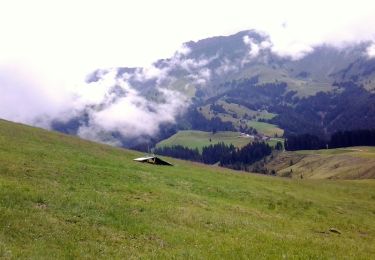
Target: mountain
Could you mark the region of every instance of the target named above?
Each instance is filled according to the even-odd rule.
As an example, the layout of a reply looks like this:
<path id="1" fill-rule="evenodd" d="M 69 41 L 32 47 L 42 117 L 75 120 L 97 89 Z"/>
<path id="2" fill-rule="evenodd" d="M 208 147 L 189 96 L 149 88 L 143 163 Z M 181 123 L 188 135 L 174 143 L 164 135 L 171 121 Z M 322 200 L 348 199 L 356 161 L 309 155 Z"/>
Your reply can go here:
<path id="1" fill-rule="evenodd" d="M 289 179 L 236 172 L 226 169 L 169 159 L 175 166 L 158 166 L 132 161 L 141 153 L 86 141 L 75 137 L 0 120 L 0 258 L 8 259 L 81 258 L 157 258 L 164 259 L 187 258 L 221 259 L 286 258 L 348 258 L 373 259 L 375 255 L 375 229 L 374 214 L 375 182 L 370 180 L 342 181 Z"/>
<path id="2" fill-rule="evenodd" d="M 273 51 L 273 43 L 268 35 L 249 29 L 233 35 L 214 37 L 193 42 L 188 42 L 170 58 L 157 61 L 148 68 L 117 68 L 110 70 L 97 70 L 88 77 L 87 82 L 98 82 L 115 69 L 116 80 L 122 80 L 149 102 L 145 111 L 158 111 L 158 104 L 164 104 L 174 100 L 179 104 L 190 104 L 175 109 L 171 116 L 175 119 L 164 123 L 158 122 L 158 129 L 163 130 L 156 133 L 142 135 L 141 140 L 154 143 L 172 135 L 179 130 L 237 130 L 242 131 L 261 130 L 259 122 L 284 129 L 284 135 L 308 133 L 327 138 L 335 131 L 362 128 L 375 128 L 375 59 L 367 56 L 366 51 L 370 43 L 365 42 L 338 47 L 327 45 L 315 46 L 310 52 L 299 58 L 281 56 Z M 90 125 L 90 111 L 100 111 L 110 103 L 126 96 L 130 93 L 117 85 L 112 87 L 108 95 L 113 98 L 93 108 L 84 110 L 69 122 L 55 120 L 53 129 L 69 133 L 77 133 L 77 129 L 83 125 Z M 104 134 L 120 140 L 122 145 L 130 147 L 139 144 L 140 139 L 128 138 L 126 132 L 112 132 Z"/>

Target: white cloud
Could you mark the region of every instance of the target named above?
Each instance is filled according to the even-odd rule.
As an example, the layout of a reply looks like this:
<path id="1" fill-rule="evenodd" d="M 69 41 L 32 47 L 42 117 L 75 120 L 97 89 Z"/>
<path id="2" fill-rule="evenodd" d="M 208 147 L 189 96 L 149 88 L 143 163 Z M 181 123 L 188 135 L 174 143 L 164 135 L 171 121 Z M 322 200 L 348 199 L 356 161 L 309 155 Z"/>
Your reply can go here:
<path id="1" fill-rule="evenodd" d="M 239 70 L 238 69 L 235 64 L 230 61 L 226 58 L 225 57 L 223 61 L 221 61 L 221 65 L 217 68 L 215 69 L 215 73 L 220 76 L 221 75 L 231 72 Z"/>
<path id="2" fill-rule="evenodd" d="M 254 57 L 258 56 L 260 50 L 260 46 L 252 39 L 247 35 L 243 37 L 243 41 L 249 48 L 249 55 L 250 57 Z"/>
<path id="3" fill-rule="evenodd" d="M 105 98 L 109 98 L 111 95 L 110 90 L 119 83 L 116 77 L 117 72 L 114 68 L 105 72 L 100 73 L 100 78 L 96 81 L 88 83 L 84 83 L 77 85 L 72 94 L 72 98 L 73 106 L 77 109 L 82 109 L 89 105 L 94 105 L 99 104 L 103 102 Z M 122 89 L 126 90 L 130 89 L 126 85 L 122 85 Z"/>
<path id="4" fill-rule="evenodd" d="M 185 44 L 182 44 L 182 45 L 176 52 L 174 56 L 175 57 L 179 58 L 179 59 L 183 57 L 189 55 L 187 54 L 191 53 L 191 49 Z"/>
<path id="5" fill-rule="evenodd" d="M 121 133 L 125 138 L 137 138 L 144 135 L 149 136 L 157 134 L 159 130 L 159 126 L 164 123 L 174 123 L 177 115 L 183 112 L 189 103 L 186 99 L 176 92 L 164 89 L 159 89 L 165 98 L 166 102 L 160 103 L 151 102 L 140 96 L 138 92 L 133 89 L 129 88 L 126 96 L 122 97 L 111 103 L 103 109 L 98 110 L 94 109 L 89 111 L 89 122 L 87 126 L 82 126 L 79 130 L 78 134 L 82 137 L 108 143 L 113 143 L 111 139 L 108 140 L 108 136 L 102 133 L 115 132 Z"/>
<path id="6" fill-rule="evenodd" d="M 203 68 L 198 71 L 196 72 L 198 73 L 193 73 L 188 75 L 189 78 L 192 79 L 194 84 L 202 85 L 203 86 L 207 84 L 211 78 L 211 70 L 207 68 Z"/>
<path id="7" fill-rule="evenodd" d="M 242 61 L 241 62 L 241 66 L 243 66 L 245 64 L 250 62 L 259 55 L 262 50 L 270 49 L 272 48 L 272 44 L 269 40 L 265 40 L 259 43 L 258 42 L 247 35 L 243 37 L 243 41 L 246 46 L 248 46 L 249 49 L 247 55 L 243 57 Z M 262 32 L 263 36 L 266 36 Z M 283 54 L 279 53 L 277 54 L 281 55 Z"/>
<path id="8" fill-rule="evenodd" d="M 374 58 L 375 56 L 375 43 L 373 43 L 367 48 L 366 52 L 367 50 L 367 54 L 369 58 Z"/>
<path id="9" fill-rule="evenodd" d="M 255 29 L 265 31 L 271 35 L 275 50 L 285 54 L 291 46 L 302 45 L 313 46 L 323 41 L 335 43 L 373 39 L 375 30 L 371 25 L 375 23 L 375 3 L 369 0 L 327 1 L 322 0 L 312 1 L 298 1 L 294 0 L 276 1 L 266 0 L 262 1 L 238 0 L 214 2 L 216 12 L 211 12 L 213 0 L 203 2 L 198 0 L 182 1 L 165 0 L 155 1 L 146 0 L 130 1 L 110 0 L 106 1 L 92 0 L 89 5 L 84 1 L 13 0 L 0 2 L 0 30 L 2 34 L 0 45 L 0 61 L 28 58 L 35 62 L 43 62 L 45 66 L 56 65 L 74 67 L 80 70 L 119 66 L 147 66 L 159 58 L 170 57 L 182 42 L 201 39 L 211 36 L 231 34 L 244 29 Z M 294 47 L 293 50 L 300 51 L 301 47 Z"/>
<path id="10" fill-rule="evenodd" d="M 273 26 L 266 26 L 265 31 L 269 33 L 273 45 L 272 50 L 278 54 L 291 57 L 297 59 L 310 52 L 317 46 L 323 44 L 328 44 L 337 47 L 344 47 L 352 43 L 357 43 L 371 40 L 375 38 L 375 29 L 370 25 L 375 23 L 375 6 L 374 2 L 365 0 L 360 0 L 356 1 L 288 1 L 279 7 L 279 11 L 285 15 L 281 24 L 276 24 Z"/>
<path id="11" fill-rule="evenodd" d="M 191 58 L 187 58 L 183 56 L 176 56 L 171 60 L 170 65 L 172 67 L 180 67 L 185 70 L 191 73 L 193 73 L 198 69 L 200 69 L 208 65 L 214 60 L 218 58 L 220 56 L 217 54 L 213 56 L 208 58 L 204 57 L 203 56 L 197 59 Z"/>
<path id="12" fill-rule="evenodd" d="M 113 132 L 119 133 L 126 138 L 137 138 L 144 135 L 149 136 L 157 134 L 159 130 L 159 126 L 164 123 L 174 123 L 176 116 L 183 112 L 189 103 L 185 97 L 174 91 L 161 88 L 155 87 L 163 98 L 164 102 L 155 102 L 146 99 L 126 81 L 115 77 L 115 74 L 111 72 L 97 82 L 91 83 L 89 88 L 102 86 L 102 90 L 92 100 L 85 100 L 86 95 L 82 95 L 82 99 L 77 99 L 85 105 L 90 105 L 90 109 L 86 110 L 89 116 L 89 121 L 87 125 L 80 127 L 78 133 L 81 137 L 107 143 L 114 144 L 115 140 L 107 134 Z M 114 87 L 120 88 L 124 91 L 124 95 L 119 97 L 119 95 L 111 92 Z"/>
<path id="13" fill-rule="evenodd" d="M 10 64 L 1 66 L 0 67 L 0 87 L 1 91 L 0 102 L 0 118 L 4 118 L 10 120 L 32 124 L 39 118 L 38 120 L 47 116 L 57 116 L 63 111 L 70 98 L 69 94 L 67 90 L 62 90 L 52 81 L 47 81 L 52 84 L 48 86 L 44 85 L 45 82 L 39 78 L 36 78 L 29 68 L 25 68 L 16 64 Z M 44 123 L 42 126 L 46 126 Z"/>
<path id="14" fill-rule="evenodd" d="M 195 69 L 200 68 L 207 65 L 210 61 L 209 59 L 203 59 L 205 58 L 197 60 L 193 59 L 186 59 L 180 60 L 180 62 L 178 65 L 184 69 L 191 72 L 191 71 Z"/>
<path id="15" fill-rule="evenodd" d="M 209 81 L 211 77 L 211 73 L 210 69 L 206 68 L 204 68 L 200 70 L 199 73 L 200 78 L 202 78 L 208 81 L 208 79 Z"/>
<path id="16" fill-rule="evenodd" d="M 56 88 L 43 85 L 47 82 L 38 82 L 30 75 L 16 67 L 0 67 L 0 84 L 2 92 L 0 106 L 0 118 L 41 126 L 47 128 L 53 120 L 66 121 L 80 114 L 84 110 L 88 114 L 89 120 L 88 124 L 80 127 L 78 133 L 81 137 L 115 145 L 120 143 L 107 133 L 116 132 L 120 133 L 127 138 L 135 138 L 145 134 L 151 136 L 159 132 L 159 126 L 163 123 L 173 123 L 176 116 L 183 112 L 189 103 L 185 97 L 174 91 L 155 87 L 163 97 L 164 102 L 152 102 L 143 97 L 123 79 L 117 78 L 117 69 L 112 69 L 101 72 L 101 78 L 94 82 L 77 84 L 74 88 Z M 147 71 L 148 75 L 158 77 L 158 73 Z M 123 95 L 113 92 L 115 88 L 121 89 Z"/>
<path id="17" fill-rule="evenodd" d="M 144 82 L 152 79 L 156 79 L 158 83 L 159 83 L 168 76 L 169 70 L 170 72 L 170 67 L 160 68 L 157 67 L 153 64 L 149 66 L 144 68 L 138 68 L 135 73 L 135 79 L 141 82 Z"/>

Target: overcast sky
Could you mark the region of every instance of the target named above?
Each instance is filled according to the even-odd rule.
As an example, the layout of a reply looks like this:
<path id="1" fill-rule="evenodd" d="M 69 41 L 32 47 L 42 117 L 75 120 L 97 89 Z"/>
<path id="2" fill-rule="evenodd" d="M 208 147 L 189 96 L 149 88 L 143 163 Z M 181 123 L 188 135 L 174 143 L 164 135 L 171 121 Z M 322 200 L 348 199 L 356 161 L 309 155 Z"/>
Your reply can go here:
<path id="1" fill-rule="evenodd" d="M 370 0 L 311 0 L 307 1 L 299 0 L 255 0 L 128 0 L 0 0 L 0 117 L 18 121 L 27 122 L 24 116 L 32 110 L 32 115 L 57 112 L 64 108 L 69 100 L 68 91 L 72 91 L 80 85 L 87 74 L 94 69 L 121 66 L 147 66 L 158 59 L 170 57 L 184 42 L 220 35 L 229 35 L 242 30 L 255 29 L 268 33 L 273 43 L 273 50 L 281 54 L 290 55 L 308 52 L 315 45 L 322 43 L 341 45 L 350 42 L 371 41 L 375 40 L 375 2 Z M 375 45 L 369 51 L 375 56 Z"/>
<path id="2" fill-rule="evenodd" d="M 327 41 L 335 42 L 368 39 L 373 39 L 375 35 L 375 2 L 370 0 L 317 0 L 311 1 L 295 0 L 272 1 L 230 0 L 204 0 L 139 0 L 135 1 L 115 0 L 31 0 L 1 0 L 0 5 L 0 64 L 12 62 L 36 65 L 46 68 L 57 67 L 73 67 L 74 71 L 100 67 L 117 66 L 144 66 L 159 58 L 169 57 L 184 42 L 217 35 L 227 35 L 242 30 L 254 28 L 268 32 L 279 49 L 299 48 L 303 45 Z"/>

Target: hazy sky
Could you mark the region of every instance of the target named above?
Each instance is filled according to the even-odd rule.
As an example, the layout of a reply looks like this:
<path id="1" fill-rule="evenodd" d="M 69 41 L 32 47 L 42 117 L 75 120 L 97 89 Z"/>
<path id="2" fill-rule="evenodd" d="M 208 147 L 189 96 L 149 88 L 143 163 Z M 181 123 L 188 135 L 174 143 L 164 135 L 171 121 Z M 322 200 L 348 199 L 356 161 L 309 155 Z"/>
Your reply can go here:
<path id="1" fill-rule="evenodd" d="M 159 58 L 169 57 L 184 41 L 196 40 L 210 36 L 231 34 L 241 30 L 253 28 L 263 30 L 271 34 L 272 39 L 281 51 L 298 50 L 312 44 L 324 41 L 337 42 L 348 40 L 373 39 L 375 35 L 375 2 L 370 0 L 338 0 L 295 0 L 272 1 L 262 0 L 219 0 L 138 0 L 134 1 L 118 0 L 44 0 L 1 0 L 0 5 L 0 64 L 12 62 L 42 67 L 43 69 L 57 67 L 70 67 L 80 71 L 92 68 L 112 66 L 144 66 Z"/>
<path id="2" fill-rule="evenodd" d="M 375 41 L 375 2 L 370 0 L 311 0 L 307 1 L 299 0 L 255 0 L 118 0 L 0 0 L 0 118 L 30 123 L 30 118 L 47 113 L 51 116 L 59 114 L 71 100 L 71 92 L 81 95 L 106 94 L 98 87 L 82 85 L 84 77 L 93 69 L 120 66 L 147 66 L 158 59 L 170 57 L 184 42 L 220 35 L 229 35 L 242 30 L 255 29 L 263 31 L 269 34 L 273 43 L 273 51 L 283 55 L 291 55 L 296 57 L 311 50 L 316 44 L 327 43 L 341 46 L 348 42 Z M 368 51 L 375 56 L 375 44 Z"/>

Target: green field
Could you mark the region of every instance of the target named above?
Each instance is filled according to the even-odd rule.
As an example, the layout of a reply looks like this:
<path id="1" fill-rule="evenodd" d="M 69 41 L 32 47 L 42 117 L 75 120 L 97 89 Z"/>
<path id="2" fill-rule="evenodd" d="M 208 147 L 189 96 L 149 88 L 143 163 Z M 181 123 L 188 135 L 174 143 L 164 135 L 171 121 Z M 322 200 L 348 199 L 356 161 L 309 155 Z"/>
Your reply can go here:
<path id="1" fill-rule="evenodd" d="M 220 131 L 214 134 L 212 132 L 208 132 L 191 130 L 187 130 L 185 131 L 180 131 L 174 135 L 158 143 L 155 147 L 171 146 L 176 145 L 180 145 L 194 149 L 197 148 L 201 151 L 203 147 L 215 144 L 222 142 L 228 145 L 232 144 L 236 147 L 242 147 L 251 142 L 252 139 L 239 137 L 240 133 L 238 132 L 224 131 Z"/>
<path id="2" fill-rule="evenodd" d="M 268 163 L 268 168 L 277 170 L 278 175 L 300 178 L 300 177 L 316 179 L 364 179 L 375 178 L 375 147 L 349 147 L 351 148 L 328 149 L 313 151 L 306 151 L 284 152 L 275 157 L 274 160 Z"/>
<path id="3" fill-rule="evenodd" d="M 274 137 L 276 133 L 279 137 L 283 135 L 284 131 L 275 125 L 273 124 L 261 122 L 253 121 L 248 121 L 248 126 L 255 128 L 257 131 L 267 136 Z"/>
<path id="4" fill-rule="evenodd" d="M 264 111 L 262 112 L 257 112 L 256 115 L 256 120 L 260 119 L 264 119 L 269 120 L 274 118 L 277 114 L 271 113 Z"/>
<path id="5" fill-rule="evenodd" d="M 199 109 L 203 116 L 208 119 L 212 119 L 214 117 L 219 117 L 222 121 L 227 122 L 231 122 L 234 126 L 238 127 L 248 125 L 246 126 L 255 128 L 258 132 L 267 136 L 274 137 L 276 133 L 279 137 L 283 135 L 284 130 L 273 124 L 262 122 L 258 122 L 258 119 L 271 119 L 277 115 L 266 111 L 257 111 L 251 110 L 243 106 L 236 104 L 220 101 L 216 103 L 220 105 L 225 109 L 226 113 L 216 113 L 210 110 L 210 105 L 203 106 Z M 252 120 L 245 119 L 245 115 L 252 117 Z M 237 118 L 233 117 L 233 113 L 237 115 Z"/>
<path id="6" fill-rule="evenodd" d="M 230 114 L 236 113 L 234 114 L 236 114 L 241 118 L 245 117 L 245 115 L 254 117 L 254 121 L 256 121 L 259 119 L 265 119 L 269 120 L 275 117 L 276 115 L 277 114 L 266 112 L 268 111 L 256 111 L 249 109 L 244 106 L 232 103 L 223 102 L 223 101 L 216 102 L 222 105 L 225 110 Z"/>
<path id="7" fill-rule="evenodd" d="M 283 145 L 284 147 L 284 139 L 282 138 L 271 138 L 267 141 L 267 145 L 268 144 L 273 147 L 275 147 L 278 142 L 281 142 Z"/>
<path id="8" fill-rule="evenodd" d="M 252 117 L 253 120 L 256 121 L 259 119 L 270 119 L 275 118 L 276 114 L 268 112 L 269 111 L 258 111 L 252 110 L 244 106 L 237 104 L 233 103 L 229 103 L 221 100 L 215 103 L 222 106 L 226 113 L 218 113 L 216 114 L 210 109 L 210 105 L 199 107 L 199 109 L 204 116 L 208 119 L 210 119 L 214 117 L 214 116 L 218 116 L 223 120 L 230 118 L 232 119 L 235 124 L 239 117 L 240 118 L 244 120 L 245 117 Z M 232 115 L 236 114 L 238 118 L 233 118 Z"/>
<path id="9" fill-rule="evenodd" d="M 241 72 L 237 77 L 237 79 L 246 78 L 250 78 L 256 75 L 259 77 L 259 84 L 270 83 L 283 82 L 287 83 L 288 91 L 297 91 L 296 96 L 301 97 L 299 98 L 312 96 L 319 92 L 325 92 L 332 91 L 333 88 L 328 79 L 324 77 L 322 78 L 316 78 L 317 75 L 324 75 L 327 71 L 317 73 L 314 75 L 315 79 L 300 79 L 290 75 L 290 71 L 283 69 L 274 69 L 267 66 L 252 66 L 247 69 L 241 71 Z M 307 70 L 311 70 L 311 67 L 310 67 L 305 69 Z M 302 70 L 302 68 L 297 68 Z"/>
<path id="10" fill-rule="evenodd" d="M 0 258 L 9 259 L 98 259 L 337 259 L 375 259 L 375 184 L 374 180 L 350 181 L 303 180 L 255 175 L 171 159 L 173 167 L 136 163 L 132 159 L 140 153 L 89 142 L 73 137 L 8 122 L 0 121 Z"/>

